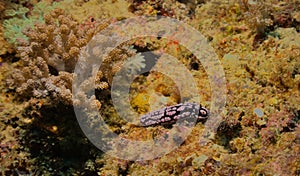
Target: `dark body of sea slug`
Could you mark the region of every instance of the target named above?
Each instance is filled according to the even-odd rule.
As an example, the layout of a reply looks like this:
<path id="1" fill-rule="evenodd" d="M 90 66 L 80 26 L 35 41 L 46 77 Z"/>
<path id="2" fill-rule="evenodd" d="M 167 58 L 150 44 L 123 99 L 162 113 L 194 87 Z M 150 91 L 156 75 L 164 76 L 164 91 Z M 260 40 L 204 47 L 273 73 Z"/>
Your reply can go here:
<path id="1" fill-rule="evenodd" d="M 164 108 L 159 110 L 148 113 L 140 117 L 140 122 L 142 126 L 166 125 L 173 124 L 177 122 L 180 119 L 196 118 L 197 121 L 205 119 L 207 119 L 209 115 L 209 110 L 196 103 L 192 103 L 188 102 L 186 103 L 182 103 Z"/>

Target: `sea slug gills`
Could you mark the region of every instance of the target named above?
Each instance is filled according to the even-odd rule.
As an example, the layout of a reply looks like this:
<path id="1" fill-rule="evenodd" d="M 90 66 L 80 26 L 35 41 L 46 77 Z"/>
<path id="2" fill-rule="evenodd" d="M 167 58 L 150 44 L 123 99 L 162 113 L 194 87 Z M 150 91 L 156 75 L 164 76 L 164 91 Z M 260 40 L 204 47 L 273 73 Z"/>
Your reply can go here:
<path id="1" fill-rule="evenodd" d="M 207 119 L 209 115 L 209 110 L 196 103 L 192 103 L 188 102 L 186 103 L 182 103 L 164 108 L 159 110 L 148 113 L 140 117 L 140 122 L 142 126 L 148 126 L 163 125 L 167 125 L 176 123 L 177 120 L 185 118 L 196 118 L 197 120 L 198 121 L 203 119 Z"/>

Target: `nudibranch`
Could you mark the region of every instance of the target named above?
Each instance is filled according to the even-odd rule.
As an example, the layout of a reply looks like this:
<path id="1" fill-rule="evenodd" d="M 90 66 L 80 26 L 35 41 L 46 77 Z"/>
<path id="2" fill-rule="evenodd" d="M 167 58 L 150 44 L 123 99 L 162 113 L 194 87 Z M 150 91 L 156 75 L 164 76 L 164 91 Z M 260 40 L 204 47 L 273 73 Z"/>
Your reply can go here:
<path id="1" fill-rule="evenodd" d="M 144 115 L 140 117 L 140 122 L 142 126 L 146 126 L 165 125 L 173 124 L 175 123 L 180 119 L 196 118 L 196 121 L 204 120 L 208 118 L 209 114 L 209 110 L 201 106 L 200 104 L 187 102 L 188 103 L 181 103 L 176 105 L 170 106 L 145 114 Z"/>

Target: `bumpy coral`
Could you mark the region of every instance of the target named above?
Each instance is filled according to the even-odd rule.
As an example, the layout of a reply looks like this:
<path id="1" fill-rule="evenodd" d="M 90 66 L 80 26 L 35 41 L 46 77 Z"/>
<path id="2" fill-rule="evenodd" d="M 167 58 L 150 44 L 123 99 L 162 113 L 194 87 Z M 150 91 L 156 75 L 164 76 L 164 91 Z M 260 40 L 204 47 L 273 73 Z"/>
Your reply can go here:
<path id="1" fill-rule="evenodd" d="M 95 34 L 107 26 L 109 20 L 100 22 L 89 18 L 84 24 L 78 24 L 71 16 L 67 16 L 62 9 L 54 9 L 51 13 L 44 16 L 45 23 L 36 23 L 34 28 L 28 28 L 24 32 L 30 41 L 21 40 L 20 45 L 17 49 L 20 58 L 19 62 L 15 63 L 16 68 L 15 71 L 7 81 L 9 88 L 15 90 L 21 97 L 26 99 L 35 98 L 46 98 L 55 101 L 61 102 L 66 105 L 72 105 L 72 86 L 74 74 L 74 69 L 77 63 L 81 49 L 86 46 Z M 113 75 L 119 71 L 124 61 L 137 51 L 128 46 L 130 43 L 125 43 L 111 51 L 108 56 L 104 58 L 100 70 L 95 70 L 97 76 L 96 79 L 92 78 L 87 79 L 80 85 L 75 85 L 82 87 L 83 91 L 87 92 L 93 89 L 100 90 L 107 89 L 112 82 Z M 93 41 L 96 45 L 93 51 L 97 52 L 96 50 L 101 51 L 107 49 L 98 46 L 107 46 L 104 42 L 111 42 L 109 38 L 95 38 Z M 75 102 L 75 105 L 79 105 L 88 99 L 92 100 L 94 106 L 100 108 L 100 103 L 95 96 L 87 98 L 83 93 L 80 100 Z M 80 64 L 89 64 L 94 61 L 88 60 L 83 54 L 82 56 L 86 62 Z M 95 87 L 93 86 L 95 82 Z"/>
<path id="2" fill-rule="evenodd" d="M 146 1 L 130 0 L 128 1 L 132 3 L 129 7 L 129 11 L 139 15 L 159 15 L 171 17 L 183 20 L 187 20 L 188 18 L 193 12 L 196 6 L 194 2 L 193 7 L 189 7 L 191 6 L 174 0 L 160 0 L 150 1 L 152 0 Z M 190 3 L 188 4 L 193 4 L 191 3 Z"/>
<path id="3" fill-rule="evenodd" d="M 73 77 L 73 72 L 81 47 L 85 46 L 92 37 L 95 32 L 100 29 L 95 28 L 82 27 L 71 17 L 64 14 L 63 10 L 59 9 L 56 9 L 49 14 L 44 16 L 45 24 L 41 23 L 35 24 L 35 28 L 28 28 L 24 33 L 28 36 L 29 41 L 20 41 L 22 45 L 17 48 L 19 55 L 20 61 L 14 64 L 18 67 L 7 81 L 8 84 L 11 89 L 15 89 L 18 94 L 25 98 L 41 98 L 50 97 L 53 99 L 70 105 L 72 101 L 71 96 L 71 89 Z M 99 28 L 105 27 L 105 25 L 98 25 Z"/>
<path id="4" fill-rule="evenodd" d="M 87 17 L 92 17 L 96 19 L 114 18 L 121 19 L 128 17 L 130 17 L 134 14 L 128 12 L 127 8 L 129 4 L 126 0 L 110 1 L 88 0 L 78 0 L 72 1 L 74 0 L 68 1 L 70 0 L 66 1 L 62 1 L 60 2 L 61 6 L 63 6 L 66 13 L 71 14 L 73 15 L 74 19 L 75 19 L 79 22 L 85 21 Z"/>
<path id="5" fill-rule="evenodd" d="M 251 28 L 255 29 L 256 35 L 253 41 L 253 46 L 256 47 L 263 41 L 266 39 L 267 35 L 277 35 L 272 31 L 279 27 L 289 28 L 290 27 L 295 27 L 299 32 L 300 24 L 297 20 L 297 13 L 298 15 L 300 10 L 299 7 L 299 1 L 291 1 L 276 3 L 275 6 L 273 1 L 267 1 L 251 3 L 248 1 L 242 1 L 240 4 L 240 9 L 243 14 L 243 19 L 244 17 Z"/>
<path id="6" fill-rule="evenodd" d="M 6 7 L 4 11 L 4 17 L 3 25 L 5 29 L 4 36 L 8 42 L 17 46 L 18 42 L 19 39 L 23 39 L 28 40 L 28 37 L 22 32 L 28 27 L 33 27 L 36 22 L 43 23 L 44 23 L 44 19 L 43 16 L 48 13 L 56 7 L 59 5 L 57 3 L 53 3 L 50 1 L 33 2 L 28 2 L 24 1 L 26 2 L 12 3 L 6 2 L 5 5 Z M 20 4 L 24 4 L 24 6 L 22 5 Z"/>

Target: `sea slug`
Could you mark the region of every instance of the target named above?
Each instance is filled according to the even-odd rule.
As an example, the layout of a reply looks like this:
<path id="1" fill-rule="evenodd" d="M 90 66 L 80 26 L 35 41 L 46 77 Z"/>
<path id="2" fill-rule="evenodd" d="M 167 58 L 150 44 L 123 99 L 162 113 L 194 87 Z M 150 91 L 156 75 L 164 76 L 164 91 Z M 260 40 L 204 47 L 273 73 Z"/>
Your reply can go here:
<path id="1" fill-rule="evenodd" d="M 177 123 L 176 122 L 177 120 L 185 118 L 185 119 L 192 118 L 196 118 L 197 120 L 198 121 L 203 119 L 207 119 L 209 115 L 209 110 L 196 103 L 192 103 L 188 102 L 186 103 L 182 103 L 164 108 L 159 110 L 148 113 L 140 117 L 140 122 L 142 126 L 166 125 Z"/>

